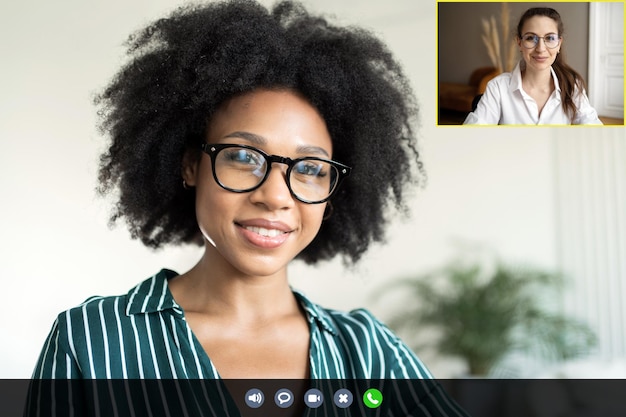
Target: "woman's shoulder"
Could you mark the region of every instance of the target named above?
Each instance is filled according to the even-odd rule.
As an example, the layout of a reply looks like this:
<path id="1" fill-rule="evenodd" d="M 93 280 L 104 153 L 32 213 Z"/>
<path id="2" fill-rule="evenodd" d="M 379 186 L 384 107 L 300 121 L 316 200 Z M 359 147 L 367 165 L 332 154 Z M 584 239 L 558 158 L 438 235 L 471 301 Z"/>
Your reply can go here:
<path id="1" fill-rule="evenodd" d="M 336 309 L 325 308 L 313 302 L 300 292 L 294 290 L 294 293 L 307 313 L 310 320 L 318 321 L 324 329 L 334 334 L 340 333 L 341 334 L 349 333 L 357 336 L 381 332 L 390 332 L 388 328 L 380 321 L 368 310 L 364 308 L 359 308 L 348 311 L 344 311 Z"/>
<path id="2" fill-rule="evenodd" d="M 60 313 L 58 317 L 69 316 L 75 316 L 121 310 L 125 313 L 130 314 L 134 312 L 151 310 L 158 307 L 163 304 L 168 299 L 167 284 L 167 279 L 171 276 L 176 276 L 175 272 L 163 268 L 162 270 L 137 284 L 126 293 L 115 295 L 106 296 L 94 295 L 89 297 L 79 304 Z"/>
<path id="3" fill-rule="evenodd" d="M 354 345 L 366 350 L 372 349 L 388 359 L 405 361 L 407 360 L 419 362 L 412 351 L 391 329 L 368 310 L 364 308 L 358 308 L 346 312 L 330 309 L 326 310 L 332 319 L 335 329 L 340 337 L 345 343 Z M 419 367 L 423 366 L 420 362 Z"/>
<path id="4" fill-rule="evenodd" d="M 91 296 L 81 303 L 58 314 L 54 322 L 44 345 L 35 373 L 44 377 L 103 377 L 110 368 L 116 371 L 110 374 L 119 377 L 126 375 L 140 375 L 141 356 L 150 359 L 149 349 L 144 343 L 160 331 L 163 319 L 162 311 L 177 308 L 167 288 L 167 280 L 172 271 L 163 270 L 131 288 L 126 294 L 107 296 Z M 172 316 L 180 315 L 182 311 L 171 311 Z M 132 358 L 139 358 L 137 362 L 133 362 Z"/>
<path id="5" fill-rule="evenodd" d="M 431 378 L 430 373 L 408 346 L 404 344 L 396 334 L 366 309 L 360 308 L 347 311 L 325 308 L 315 304 L 299 293 L 295 292 L 307 314 L 308 319 L 311 325 L 317 324 L 316 328 L 320 329 L 321 337 L 313 336 L 311 342 L 316 344 L 316 350 L 323 351 L 329 357 L 334 358 L 326 362 L 341 364 L 337 368 L 346 367 L 345 374 L 357 378 Z"/>
<path id="6" fill-rule="evenodd" d="M 504 72 L 499 74 L 487 82 L 487 88 L 491 87 L 492 88 L 497 87 L 495 88 L 500 88 L 504 87 L 508 88 L 516 75 L 512 72 Z"/>
<path id="7" fill-rule="evenodd" d="M 66 328 L 66 323 L 71 323 L 75 325 L 79 323 L 88 321 L 91 317 L 103 315 L 106 312 L 119 312 L 123 314 L 123 308 L 125 305 L 125 295 L 103 296 L 95 295 L 89 297 L 81 303 L 58 313 L 56 320 L 59 324 L 63 324 L 60 328 Z"/>
<path id="8" fill-rule="evenodd" d="M 487 84 L 487 86 L 491 86 L 492 88 L 496 86 L 500 87 L 513 88 L 517 88 L 521 86 L 521 72 L 524 65 L 523 61 L 519 61 L 513 69 L 508 72 L 503 72 L 499 74 L 490 80 Z"/>
<path id="9" fill-rule="evenodd" d="M 348 311 L 343 311 L 331 309 L 325 309 L 337 327 L 339 331 L 350 331 L 360 330 L 365 333 L 379 333 L 377 332 L 391 333 L 387 326 L 382 323 L 372 312 L 365 308 L 359 308 Z"/>

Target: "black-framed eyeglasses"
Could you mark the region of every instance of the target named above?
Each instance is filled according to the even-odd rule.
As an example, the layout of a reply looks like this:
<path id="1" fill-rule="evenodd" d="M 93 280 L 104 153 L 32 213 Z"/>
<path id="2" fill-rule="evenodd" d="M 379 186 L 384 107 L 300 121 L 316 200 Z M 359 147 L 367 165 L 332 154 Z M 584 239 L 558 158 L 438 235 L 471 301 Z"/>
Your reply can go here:
<path id="1" fill-rule="evenodd" d="M 238 193 L 250 192 L 260 187 L 268 179 L 273 163 L 279 163 L 287 165 L 285 179 L 288 188 L 293 197 L 304 203 L 313 204 L 322 203 L 328 200 L 337 189 L 340 183 L 349 176 L 352 168 L 339 162 L 316 157 L 305 157 L 293 159 L 276 155 L 270 155 L 252 146 L 235 144 L 214 144 L 202 143 L 202 150 L 210 156 L 212 163 L 212 170 L 213 176 L 218 185 L 227 190 Z"/>
<path id="2" fill-rule="evenodd" d="M 527 49 L 535 48 L 539 41 L 539 39 L 543 39 L 545 46 L 550 49 L 554 49 L 560 44 L 561 38 L 558 34 L 554 33 L 548 34 L 540 38 L 537 34 L 527 33 L 521 36 L 521 45 Z"/>

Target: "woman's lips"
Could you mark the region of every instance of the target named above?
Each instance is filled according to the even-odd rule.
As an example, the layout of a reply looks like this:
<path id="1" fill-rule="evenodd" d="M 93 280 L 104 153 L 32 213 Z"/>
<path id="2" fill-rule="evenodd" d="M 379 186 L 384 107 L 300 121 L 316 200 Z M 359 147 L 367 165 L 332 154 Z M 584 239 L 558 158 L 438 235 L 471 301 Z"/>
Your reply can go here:
<path id="1" fill-rule="evenodd" d="M 252 219 L 235 223 L 242 236 L 250 243 L 255 246 L 266 249 L 272 249 L 281 246 L 289 237 L 293 229 L 287 225 L 281 222 L 270 221 L 263 219 Z"/>

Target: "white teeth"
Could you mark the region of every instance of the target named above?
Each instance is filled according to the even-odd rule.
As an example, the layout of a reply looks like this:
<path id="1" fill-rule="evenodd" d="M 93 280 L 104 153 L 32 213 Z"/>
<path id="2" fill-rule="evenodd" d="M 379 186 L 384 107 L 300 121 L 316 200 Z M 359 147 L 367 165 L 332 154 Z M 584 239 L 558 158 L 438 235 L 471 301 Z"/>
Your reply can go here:
<path id="1" fill-rule="evenodd" d="M 246 229 L 253 232 L 265 237 L 275 237 L 285 233 L 285 232 L 275 229 L 267 229 L 260 227 L 246 227 Z"/>

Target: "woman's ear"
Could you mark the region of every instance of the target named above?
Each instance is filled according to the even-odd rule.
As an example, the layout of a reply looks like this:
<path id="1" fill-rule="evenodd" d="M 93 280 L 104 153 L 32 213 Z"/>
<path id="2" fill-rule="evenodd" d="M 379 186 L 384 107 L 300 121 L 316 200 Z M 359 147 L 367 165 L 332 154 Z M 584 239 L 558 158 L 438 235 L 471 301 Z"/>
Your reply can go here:
<path id="1" fill-rule="evenodd" d="M 197 182 L 197 178 L 198 168 L 200 160 L 201 155 L 188 149 L 185 152 L 183 156 L 181 168 L 181 175 L 185 185 L 191 187 L 196 186 Z"/>

